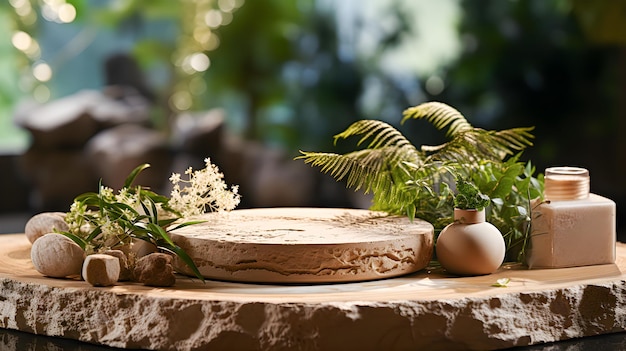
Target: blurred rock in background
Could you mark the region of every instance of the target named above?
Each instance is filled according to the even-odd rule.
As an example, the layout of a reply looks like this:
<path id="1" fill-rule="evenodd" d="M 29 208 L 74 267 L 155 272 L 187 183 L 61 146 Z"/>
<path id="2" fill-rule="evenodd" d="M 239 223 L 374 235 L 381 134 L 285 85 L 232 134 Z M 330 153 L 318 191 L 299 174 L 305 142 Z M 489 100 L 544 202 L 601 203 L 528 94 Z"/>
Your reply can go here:
<path id="1" fill-rule="evenodd" d="M 535 126 L 535 145 L 524 152 L 521 160 L 531 160 L 540 173 L 548 166 L 569 165 L 589 168 L 592 178 L 592 191 L 617 201 L 619 233 L 625 219 L 626 184 L 620 179 L 626 165 L 626 140 L 622 136 L 626 124 L 626 3 L 622 1 L 522 1 L 456 0 L 338 1 L 314 0 L 284 1 L 207 0 L 178 2 L 156 1 L 133 2 L 128 8 L 97 1 L 62 2 L 72 16 L 47 2 L 10 1 L 0 8 L 0 28 L 9 34 L 0 40 L 0 68 L 5 72 L 0 82 L 0 147 L 4 152 L 0 177 L 16 184 L 0 184 L 4 192 L 15 197 L 13 211 L 37 211 L 50 207 L 64 211 L 72 197 L 88 188 L 94 191 L 100 177 L 118 185 L 132 163 L 152 160 L 153 168 L 144 175 L 167 192 L 169 172 L 201 167 L 206 156 L 221 167 L 229 184 L 240 184 L 244 206 L 306 205 L 368 207 L 368 197 L 344 188 L 344 184 L 292 160 L 300 150 L 342 153 L 354 149 L 354 139 L 333 144 L 333 136 L 358 119 L 379 119 L 394 125 L 416 145 L 437 145 L 446 137 L 417 120 L 399 125 L 403 109 L 433 99 L 456 107 L 474 126 L 489 129 Z M 141 130 L 135 143 L 128 130 Z M 108 137 L 94 146 L 100 132 Z M 19 104 L 28 97 L 40 102 Z M 21 127 L 12 126 L 12 115 Z"/>

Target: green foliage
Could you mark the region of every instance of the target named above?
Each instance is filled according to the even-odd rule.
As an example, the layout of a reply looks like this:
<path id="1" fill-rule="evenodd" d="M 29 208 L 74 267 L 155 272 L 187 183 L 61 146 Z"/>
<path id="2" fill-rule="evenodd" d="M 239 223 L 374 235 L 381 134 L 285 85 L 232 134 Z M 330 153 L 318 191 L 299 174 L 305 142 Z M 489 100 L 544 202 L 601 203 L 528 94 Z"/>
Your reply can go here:
<path id="1" fill-rule="evenodd" d="M 499 131 L 489 131 L 474 127 L 455 109 L 440 102 L 429 102 L 404 110 L 403 121 L 410 119 L 424 119 L 440 130 L 448 128 L 447 135 L 449 141 L 440 145 L 415 147 L 395 128 L 381 121 L 369 120 L 355 122 L 343 132 L 335 136 L 335 141 L 353 136 L 361 136 L 356 146 L 367 145 L 363 149 L 344 154 L 313 152 L 303 152 L 298 158 L 314 166 L 320 167 L 322 172 L 329 173 L 337 180 L 347 180 L 347 187 L 374 193 L 372 209 L 424 219 L 432 223 L 437 233 L 452 221 L 455 197 L 451 186 L 455 179 L 465 179 L 491 200 L 486 218 L 501 230 L 507 244 L 507 260 L 521 260 L 528 240 L 530 219 L 529 200 L 542 195 L 543 177 L 533 178 L 535 169 L 532 165 L 519 162 L 519 152 L 532 144 L 531 128 L 517 128 Z M 461 183 L 460 193 L 468 191 L 465 184 Z"/>
<path id="2" fill-rule="evenodd" d="M 452 161 L 471 164 L 477 159 L 499 161 L 533 144 L 530 140 L 534 137 L 530 133 L 534 128 L 516 128 L 499 131 L 489 131 L 471 126 L 461 113 L 452 107 L 438 102 L 429 102 L 407 109 L 403 113 L 402 123 L 409 119 L 423 119 L 429 122 L 439 130 L 449 127 L 446 136 L 452 140 L 438 146 L 421 146 L 422 151 L 428 154 L 429 159 L 425 160 L 426 164 L 438 161 Z"/>
<path id="3" fill-rule="evenodd" d="M 149 168 L 149 164 L 144 164 L 134 169 L 127 178 L 119 195 L 113 195 L 111 190 L 100 185 L 98 194 L 91 192 L 82 194 L 76 197 L 71 211 L 66 217 L 70 230 L 66 232 L 61 232 L 89 252 L 97 252 L 105 249 L 118 247 L 130 243 L 132 239 L 142 240 L 155 245 L 158 249 L 178 256 L 194 273 L 199 279 L 204 280 L 196 265 L 188 254 L 173 242 L 165 228 L 171 230 L 203 222 L 201 221 L 192 221 L 181 223 L 172 228 L 167 228 L 180 218 L 180 214 L 170 208 L 168 204 L 168 198 L 138 186 L 133 186 L 134 179 L 145 169 Z"/>
<path id="4" fill-rule="evenodd" d="M 347 186 L 357 190 L 364 189 L 365 193 L 373 192 L 375 197 L 380 201 L 402 207 L 403 203 L 410 201 L 410 194 L 399 184 L 403 184 L 410 180 L 409 173 L 404 163 L 419 163 L 423 155 L 398 131 L 392 126 L 384 122 L 375 120 L 362 120 L 354 123 L 343 132 L 335 136 L 335 141 L 357 135 L 362 136 L 357 145 L 361 145 L 370 139 L 367 149 L 357 151 L 342 155 L 330 153 L 302 152 L 301 158 L 307 163 L 321 167 L 321 171 L 325 173 L 329 172 L 337 180 L 347 179 Z"/>
<path id="5" fill-rule="evenodd" d="M 470 182 L 461 178 L 456 181 L 457 194 L 454 198 L 454 202 L 455 208 L 466 210 L 469 209 L 474 209 L 481 211 L 490 204 L 490 198 L 484 194 L 483 195 L 476 186 Z"/>
<path id="6" fill-rule="evenodd" d="M 446 136 L 450 137 L 462 131 L 472 130 L 472 127 L 459 111 L 449 106 L 439 102 L 430 102 L 430 103 L 417 106 L 406 109 L 403 113 L 402 123 L 411 118 L 416 119 L 424 119 L 431 123 L 439 130 L 441 130 L 450 125 L 449 129 Z"/>
<path id="7" fill-rule="evenodd" d="M 470 180 L 485 194 L 491 198 L 491 205 L 487 210 L 487 219 L 493 224 L 500 229 L 504 237 L 507 249 L 507 260 L 523 261 L 530 235 L 530 223 L 531 215 L 530 200 L 543 197 L 543 175 L 539 174 L 535 179 L 535 167 L 529 162 L 525 164 L 519 162 L 519 154 L 503 162 L 485 162 L 471 174 Z"/>

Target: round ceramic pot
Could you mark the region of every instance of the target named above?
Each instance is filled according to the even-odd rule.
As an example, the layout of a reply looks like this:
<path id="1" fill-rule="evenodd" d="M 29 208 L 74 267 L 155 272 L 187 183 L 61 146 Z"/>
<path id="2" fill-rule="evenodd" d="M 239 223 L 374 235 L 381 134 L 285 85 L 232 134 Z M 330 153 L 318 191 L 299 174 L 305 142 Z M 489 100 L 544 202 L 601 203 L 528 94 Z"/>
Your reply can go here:
<path id="1" fill-rule="evenodd" d="M 485 211 L 454 209 L 454 216 L 455 221 L 444 228 L 438 236 L 436 247 L 437 258 L 441 264 L 448 272 L 458 275 L 483 275 L 492 273 L 498 270 L 504 259 L 506 249 L 504 240 L 499 230 L 493 225 L 485 221 Z"/>

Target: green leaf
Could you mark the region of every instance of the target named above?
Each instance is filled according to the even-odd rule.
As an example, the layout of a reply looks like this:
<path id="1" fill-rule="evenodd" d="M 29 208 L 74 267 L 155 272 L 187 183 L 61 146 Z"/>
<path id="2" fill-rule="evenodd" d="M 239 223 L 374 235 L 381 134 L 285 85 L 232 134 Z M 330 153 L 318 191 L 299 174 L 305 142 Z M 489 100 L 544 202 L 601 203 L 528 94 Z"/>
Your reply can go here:
<path id="1" fill-rule="evenodd" d="M 165 196 L 154 193 L 154 192 L 147 189 L 142 188 L 138 191 L 143 199 L 143 197 L 147 198 L 156 203 L 165 204 L 169 203 L 169 198 Z"/>
<path id="2" fill-rule="evenodd" d="M 115 208 L 119 213 L 123 213 L 123 210 L 125 210 L 131 213 L 136 216 L 140 216 L 139 212 L 138 212 L 131 206 L 127 204 L 123 203 L 116 202 L 116 203 L 111 204 L 111 208 Z"/>
<path id="3" fill-rule="evenodd" d="M 499 278 L 501 279 L 497 279 L 495 283 L 491 285 L 494 287 L 507 287 L 510 282 L 510 278 Z"/>
<path id="4" fill-rule="evenodd" d="M 172 218 L 160 219 L 157 221 L 157 225 L 158 225 L 161 227 L 166 228 L 171 224 L 178 220 L 179 218 L 175 217 L 177 218 Z"/>
<path id="5" fill-rule="evenodd" d="M 416 213 L 416 206 L 413 204 L 411 204 L 407 206 L 406 210 L 406 214 L 411 221 L 413 221 L 415 217 Z"/>
<path id="6" fill-rule="evenodd" d="M 151 200 L 153 199 L 148 198 L 151 206 L 152 213 L 152 217 L 150 218 L 150 222 L 158 225 L 158 213 L 155 202 L 153 201 Z"/>
<path id="7" fill-rule="evenodd" d="M 82 202 L 87 201 L 93 199 L 97 199 L 99 196 L 99 194 L 94 192 L 88 192 L 81 194 L 76 197 L 75 198 L 76 201 Z"/>
<path id="8" fill-rule="evenodd" d="M 204 282 L 205 282 L 205 278 L 204 278 L 195 264 L 193 260 L 183 249 L 176 245 L 165 247 L 159 247 L 159 248 L 167 250 L 175 254 L 190 268 L 197 278 Z"/>
<path id="9" fill-rule="evenodd" d="M 98 226 L 92 230 L 85 240 L 88 243 L 92 241 L 102 233 L 102 228 L 99 226 Z"/>
<path id="10" fill-rule="evenodd" d="M 159 239 L 164 241 L 165 242 L 169 245 L 175 245 L 165 230 L 161 227 L 154 223 L 148 223 L 147 226 L 147 230 L 152 234 Z"/>
<path id="11" fill-rule="evenodd" d="M 131 186 L 134 182 L 137 176 L 144 170 L 150 167 L 150 165 L 146 163 L 139 166 L 134 169 L 125 180 L 124 185 L 125 188 L 130 188 Z"/>
<path id="12" fill-rule="evenodd" d="M 61 234 L 69 238 L 75 242 L 77 244 L 84 250 L 85 250 L 87 245 L 87 241 L 84 240 L 80 237 L 69 232 L 65 231 L 62 231 L 58 233 Z"/>
<path id="13" fill-rule="evenodd" d="M 199 220 L 195 221 L 190 221 L 179 224 L 170 230 L 170 231 L 182 228 L 188 226 L 203 223 L 208 222 L 205 220 Z"/>
<path id="14" fill-rule="evenodd" d="M 507 168 L 505 172 L 497 181 L 493 189 L 489 192 L 489 196 L 499 198 L 506 198 L 513 188 L 513 186 L 516 182 L 517 176 L 522 172 L 523 168 L 521 164 L 516 164 Z"/>

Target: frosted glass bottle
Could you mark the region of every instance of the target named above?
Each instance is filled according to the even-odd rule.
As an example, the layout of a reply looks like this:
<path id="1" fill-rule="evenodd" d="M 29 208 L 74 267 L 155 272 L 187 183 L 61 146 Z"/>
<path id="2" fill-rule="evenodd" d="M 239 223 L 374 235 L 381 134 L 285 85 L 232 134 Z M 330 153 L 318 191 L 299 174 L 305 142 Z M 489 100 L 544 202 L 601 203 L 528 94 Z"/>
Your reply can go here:
<path id="1" fill-rule="evenodd" d="M 527 256 L 527 263 L 530 268 L 558 268 L 615 263 L 616 232 L 616 205 L 612 200 L 590 193 L 590 182 L 589 173 L 585 168 L 567 167 L 553 167 L 545 170 L 545 185 L 544 202 L 533 205 L 531 224 L 530 250 Z"/>

